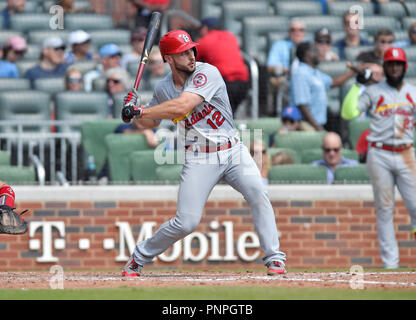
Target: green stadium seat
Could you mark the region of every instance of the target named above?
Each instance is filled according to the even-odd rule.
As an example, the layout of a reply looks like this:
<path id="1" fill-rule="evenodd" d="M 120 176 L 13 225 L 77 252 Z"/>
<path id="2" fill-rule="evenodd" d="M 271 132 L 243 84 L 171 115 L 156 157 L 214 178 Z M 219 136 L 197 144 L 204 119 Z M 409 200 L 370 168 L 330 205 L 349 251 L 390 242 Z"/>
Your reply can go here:
<path id="1" fill-rule="evenodd" d="M 80 61 L 74 62 L 71 66 L 71 67 L 79 69 L 83 74 L 85 74 L 89 71 L 94 70 L 97 68 L 98 62 L 95 60 L 86 60 L 84 61 Z"/>
<path id="2" fill-rule="evenodd" d="M 23 57 L 23 59 L 28 60 L 34 60 L 38 59 L 39 60 L 41 52 L 41 48 L 40 45 L 36 44 L 28 44 L 27 47 L 27 49 Z"/>
<path id="3" fill-rule="evenodd" d="M 365 164 L 362 164 L 354 166 L 344 166 L 335 168 L 334 180 L 334 184 L 361 184 L 366 183 L 364 184 L 370 183 L 370 178 L 367 171 Z"/>
<path id="4" fill-rule="evenodd" d="M 95 79 L 94 78 L 92 85 L 92 90 L 95 91 L 105 91 L 106 89 L 106 78 L 104 77 L 100 77 Z"/>
<path id="5" fill-rule="evenodd" d="M 336 2 L 329 2 L 327 3 L 327 7 L 328 15 L 335 16 L 343 16 L 345 12 L 349 11 L 352 6 L 359 6 L 362 8 L 364 16 L 373 15 L 374 15 L 374 6 L 373 4 L 369 2 L 357 1 L 338 1 Z"/>
<path id="6" fill-rule="evenodd" d="M 266 135 L 270 135 L 279 131 L 281 127 L 282 123 L 281 119 L 276 117 L 264 117 L 262 118 L 247 120 L 246 123 L 248 129 L 262 129 L 264 134 Z"/>
<path id="7" fill-rule="evenodd" d="M 222 5 L 223 0 L 206 0 L 200 2 L 200 15 L 199 15 L 202 19 L 206 17 L 212 17 L 221 18 L 222 12 L 222 8 L 221 3 Z"/>
<path id="8" fill-rule="evenodd" d="M 113 23 L 111 15 L 107 15 L 91 13 L 72 13 L 70 14 L 65 14 L 64 19 L 64 24 L 66 29 L 72 30 L 76 30 L 81 29 L 86 31 L 95 30 L 98 28 L 102 30 L 107 29 L 113 29 Z"/>
<path id="9" fill-rule="evenodd" d="M 32 60 L 21 60 L 16 62 L 16 67 L 17 65 L 18 71 L 20 76 L 23 77 L 28 70 L 39 64 L 39 59 L 34 59 Z"/>
<path id="10" fill-rule="evenodd" d="M 0 120 L 10 120 L 14 121 L 23 120 L 50 120 L 50 95 L 41 91 L 29 90 L 18 90 L 20 91 L 0 92 Z M 37 126 L 29 127 L 25 126 L 23 130 L 27 132 L 48 132 L 49 128 Z M 15 129 L 5 127 L 3 132 L 15 132 Z"/>
<path id="11" fill-rule="evenodd" d="M 379 3 L 379 10 L 380 10 L 379 14 L 383 16 L 388 16 L 398 18 L 402 18 L 406 16 L 407 14 L 405 9 L 402 3 L 396 2 L 383 2 Z M 415 14 L 416 10 L 416 3 L 412 3 L 404 2 L 405 5 L 410 13 Z"/>
<path id="12" fill-rule="evenodd" d="M 327 169 L 322 166 L 315 166 L 307 164 L 294 164 L 290 165 L 284 165 L 274 166 L 269 169 L 268 175 L 269 183 L 272 184 L 327 184 Z"/>
<path id="13" fill-rule="evenodd" d="M 2 150 L 0 152 L 0 166 L 9 165 L 11 164 L 11 156 L 10 152 Z"/>
<path id="14" fill-rule="evenodd" d="M 91 43 L 95 46 L 99 48 L 105 44 L 112 43 L 119 45 L 130 45 L 130 41 L 131 33 L 129 30 L 121 29 L 113 29 L 109 30 L 92 30 L 88 32 L 91 36 Z"/>
<path id="15" fill-rule="evenodd" d="M 402 19 L 402 23 L 403 29 L 407 31 L 413 23 L 416 23 L 416 17 L 414 16 L 410 17 L 403 17 Z"/>
<path id="16" fill-rule="evenodd" d="M 333 87 L 335 88 L 331 88 L 328 93 L 328 98 L 331 99 L 339 99 L 340 97 L 341 91 L 340 87 Z"/>
<path id="17" fill-rule="evenodd" d="M 409 78 L 416 77 L 416 60 L 412 60 L 414 61 L 408 61 L 408 68 L 405 75 L 406 79 Z"/>
<path id="18" fill-rule="evenodd" d="M 69 35 L 71 31 L 67 30 L 62 30 L 58 29 L 56 30 L 29 30 L 27 33 L 27 38 L 29 43 L 32 44 L 41 45 L 46 38 L 53 37 L 60 37 L 66 44 Z"/>
<path id="19" fill-rule="evenodd" d="M 90 155 L 94 156 L 96 167 L 98 173 L 102 169 L 107 157 L 107 149 L 105 143 L 105 136 L 108 134 L 112 134 L 117 127 L 119 125 L 123 122 L 119 119 L 106 119 L 104 120 L 83 122 L 81 125 L 81 138 L 82 146 L 85 152 L 86 157 Z"/>
<path id="20" fill-rule="evenodd" d="M 301 16 L 305 16 L 322 15 L 323 13 L 322 4 L 318 2 L 312 1 L 279 1 L 275 3 L 275 14 L 288 17 Z"/>
<path id="21" fill-rule="evenodd" d="M 341 103 L 339 99 L 339 98 L 330 98 L 328 99 L 327 108 L 334 114 L 339 114 L 341 110 Z"/>
<path id="22" fill-rule="evenodd" d="M 156 172 L 159 167 L 166 167 L 175 166 L 178 164 L 166 164 L 160 165 L 156 162 L 154 158 L 154 154 L 155 150 L 147 150 L 135 151 L 129 154 L 131 168 L 131 172 L 132 178 L 135 183 L 154 183 L 159 181 L 160 179 Z M 174 158 L 176 163 L 176 151 L 168 151 Z M 160 170 L 159 174 L 167 174 L 168 169 L 165 169 L 161 171 Z M 165 175 L 162 180 L 173 180 L 171 179 L 167 179 Z"/>
<path id="23" fill-rule="evenodd" d="M 296 151 L 292 149 L 288 148 L 268 148 L 267 150 L 267 154 L 271 157 L 270 158 L 279 153 L 280 152 L 286 152 L 290 153 L 294 161 L 294 164 L 300 164 L 301 162 L 301 158 L 300 154 Z"/>
<path id="24" fill-rule="evenodd" d="M 50 30 L 50 25 L 51 15 L 47 13 L 23 13 L 10 16 L 10 29 L 23 32 L 28 32 L 32 30 Z"/>
<path id="25" fill-rule="evenodd" d="M 394 30 L 395 41 L 404 41 L 409 39 L 408 35 L 408 31 L 406 30 L 396 30 L 395 32 Z"/>
<path id="26" fill-rule="evenodd" d="M 268 34 L 275 34 L 281 32 L 284 34 L 283 39 L 287 36 L 287 30 L 289 22 L 288 18 L 284 16 L 263 16 L 259 17 L 244 17 L 242 25 L 243 31 L 242 35 L 243 49 L 249 55 L 256 58 L 260 63 L 265 64 L 267 60 L 267 57 L 270 45 L 268 39 Z"/>
<path id="27" fill-rule="evenodd" d="M 411 61 L 416 62 L 416 47 L 414 46 L 409 46 L 402 49 L 405 51 L 406 55 L 408 61 Z"/>
<path id="28" fill-rule="evenodd" d="M 222 24 L 225 30 L 232 32 L 234 34 L 241 40 L 242 32 L 243 32 L 242 21 L 244 17 L 255 16 L 271 16 L 273 13 L 267 1 L 235 1 L 227 2 L 228 1 L 222 3 Z"/>
<path id="29" fill-rule="evenodd" d="M 4 30 L 0 30 L 0 45 L 2 48 L 4 44 L 11 36 L 19 36 L 24 37 L 24 34 L 21 32 L 13 30 Z M 1 29 L 2 25 L 2 23 L 0 20 L 0 29 Z"/>
<path id="30" fill-rule="evenodd" d="M 131 171 L 129 154 L 134 151 L 143 150 L 148 150 L 151 148 L 147 145 L 146 138 L 141 134 L 109 134 L 104 137 L 107 150 L 110 176 L 110 181 L 117 183 L 129 183 L 131 180 Z"/>
<path id="31" fill-rule="evenodd" d="M 174 164 L 170 165 L 163 165 L 156 168 L 156 174 L 159 180 L 164 182 L 168 184 L 174 184 L 179 183 L 183 166 L 184 165 L 177 164 Z"/>
<path id="32" fill-rule="evenodd" d="M 113 114 L 114 118 L 120 118 L 121 116 L 121 111 L 123 107 L 125 93 L 118 93 L 113 96 L 114 105 Z M 146 104 L 151 101 L 151 100 L 153 96 L 153 91 L 139 91 L 139 93 L 141 100 L 141 104 L 145 105 Z"/>
<path id="33" fill-rule="evenodd" d="M 399 21 L 395 17 L 389 16 L 373 15 L 375 16 L 365 16 L 363 20 L 363 27 L 369 34 L 374 36 L 380 29 L 389 29 L 392 31 L 399 30 L 401 29 L 401 25 Z"/>
<path id="34" fill-rule="evenodd" d="M 319 160 L 323 158 L 323 152 L 321 148 L 312 148 L 310 149 L 306 149 L 301 151 L 301 163 L 305 164 L 309 164 L 313 162 L 314 161 Z M 343 157 L 348 159 L 359 160 L 359 156 L 357 152 L 355 150 L 347 149 L 342 149 L 342 155 Z"/>
<path id="35" fill-rule="evenodd" d="M 0 165 L 0 174 L 1 180 L 10 185 L 20 185 L 35 184 L 36 180 L 36 176 L 34 168 L 25 166 Z"/>
<path id="36" fill-rule="evenodd" d="M 65 80 L 62 76 L 58 78 L 41 78 L 34 80 L 34 89 L 48 93 L 52 95 L 54 95 L 60 92 L 65 91 Z"/>
<path id="37" fill-rule="evenodd" d="M 349 139 L 352 145 L 353 149 L 355 149 L 359 138 L 363 131 L 369 128 L 370 120 L 367 118 L 363 119 L 360 119 L 350 120 L 348 124 L 349 132 Z"/>
<path id="38" fill-rule="evenodd" d="M 325 27 L 332 31 L 330 32 L 337 31 L 343 31 L 343 22 L 341 17 L 337 16 L 322 15 L 318 15 L 316 16 L 299 16 L 292 18 L 294 19 L 302 21 L 305 25 L 306 29 L 310 32 L 314 32 L 319 29 Z"/>
<path id="39" fill-rule="evenodd" d="M 349 61 L 356 61 L 356 57 L 358 56 L 360 52 L 364 51 L 368 51 L 373 49 L 374 47 L 371 45 L 360 45 L 362 46 L 350 47 L 345 47 L 344 51 L 345 55 L 345 59 Z"/>
<path id="40" fill-rule="evenodd" d="M 325 131 L 313 132 L 297 131 L 299 132 L 293 132 L 285 134 L 275 134 L 275 147 L 280 148 L 288 148 L 293 149 L 298 152 L 305 149 L 312 148 L 321 148 L 323 136 L 327 133 Z"/>
<path id="41" fill-rule="evenodd" d="M 75 10 L 92 11 L 93 9 L 91 1 L 87 0 L 77 0 L 73 2 L 73 7 Z"/>
<path id="42" fill-rule="evenodd" d="M 105 93 L 97 92 L 93 92 L 89 93 L 85 92 L 67 92 L 57 93 L 55 98 L 56 118 L 58 120 L 69 120 L 90 121 L 106 119 L 108 116 L 108 98 Z M 79 127 L 67 125 L 69 126 L 61 126 L 60 129 L 63 132 L 80 131 Z"/>
<path id="43" fill-rule="evenodd" d="M 323 72 L 331 76 L 341 75 L 342 74 L 349 70 L 348 69 L 346 65 L 346 61 L 342 60 L 340 61 L 332 61 L 320 62 L 318 66 L 318 69 Z"/>
<path id="44" fill-rule="evenodd" d="M 20 90 L 30 90 L 30 82 L 28 79 L 22 78 L 0 78 L 0 93 L 1 91 Z"/>

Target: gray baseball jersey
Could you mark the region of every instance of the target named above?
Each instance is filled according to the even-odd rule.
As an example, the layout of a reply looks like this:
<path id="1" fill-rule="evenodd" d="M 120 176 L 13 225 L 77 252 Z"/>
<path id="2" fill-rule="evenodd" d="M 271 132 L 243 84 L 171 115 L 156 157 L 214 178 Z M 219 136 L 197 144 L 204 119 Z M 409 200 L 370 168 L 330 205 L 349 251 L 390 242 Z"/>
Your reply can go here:
<path id="1" fill-rule="evenodd" d="M 263 185 L 260 173 L 246 146 L 237 139 L 233 121 L 231 107 L 229 102 L 225 84 L 217 68 L 209 64 L 197 62 L 195 71 L 188 78 L 182 90 L 176 90 L 171 73 L 156 85 L 153 99 L 147 107 L 151 107 L 162 102 L 176 98 L 184 91 L 195 93 L 203 97 L 204 101 L 197 106 L 178 123 L 188 131 L 193 131 L 192 135 L 186 138 L 185 145 L 197 145 L 206 146 L 206 140 L 214 145 L 222 145 L 230 140 L 231 148 L 210 153 L 186 151 L 185 161 L 181 175 L 178 193 L 177 212 L 174 218 L 162 224 L 152 237 L 136 244 L 134 259 L 138 264 L 143 265 L 152 261 L 154 257 L 162 253 L 174 243 L 195 230 L 200 222 L 205 204 L 211 191 L 220 180 L 224 180 L 243 195 L 251 207 L 255 229 L 259 236 L 260 245 L 265 255 L 263 259 L 265 266 L 274 261 L 282 262 L 283 266 L 286 259 L 285 253 L 279 251 L 279 241 L 274 212 L 266 191 Z M 209 154 L 219 161 L 201 162 L 199 154 L 203 156 Z"/>
<path id="2" fill-rule="evenodd" d="M 185 91 L 197 94 L 204 98 L 204 101 L 197 106 L 182 120 L 186 131 L 189 132 L 192 128 L 192 134 L 186 134 L 185 144 L 190 145 L 197 144 L 205 146 L 207 141 L 213 145 L 221 145 L 227 142 L 229 138 L 234 137 L 238 134 L 235 128 L 225 83 L 217 68 L 209 64 L 200 62 L 196 62 L 196 69 L 192 75 L 187 80 L 181 91 L 176 89 L 173 82 L 171 72 L 156 85 L 154 95 L 147 107 L 159 104 L 164 101 L 179 97 L 180 94 Z"/>
<path id="3" fill-rule="evenodd" d="M 368 112 L 371 118 L 370 127 L 371 132 L 367 138 L 370 142 L 382 142 L 385 144 L 396 145 L 408 143 L 413 143 L 414 129 L 414 123 L 416 108 L 416 87 L 405 82 L 400 91 L 392 87 L 384 81 L 368 87 L 360 97 L 358 107 L 361 112 Z"/>
<path id="4" fill-rule="evenodd" d="M 394 206 L 394 188 L 396 184 L 410 215 L 412 228 L 416 229 L 416 164 L 414 148 L 409 148 L 399 152 L 394 152 L 369 146 L 367 160 L 367 169 L 371 179 L 377 216 L 377 225 L 380 254 L 384 267 L 389 268 L 397 268 L 399 264 L 399 252 L 396 238 L 393 218 Z M 384 82 L 369 86 L 359 99 L 359 107 L 360 111 L 369 113 L 371 119 L 370 124 L 370 133 L 367 139 L 371 142 L 378 142 L 384 144 L 397 146 L 405 144 L 412 144 L 414 136 L 414 126 L 416 106 L 416 87 L 406 83 L 398 90 Z"/>

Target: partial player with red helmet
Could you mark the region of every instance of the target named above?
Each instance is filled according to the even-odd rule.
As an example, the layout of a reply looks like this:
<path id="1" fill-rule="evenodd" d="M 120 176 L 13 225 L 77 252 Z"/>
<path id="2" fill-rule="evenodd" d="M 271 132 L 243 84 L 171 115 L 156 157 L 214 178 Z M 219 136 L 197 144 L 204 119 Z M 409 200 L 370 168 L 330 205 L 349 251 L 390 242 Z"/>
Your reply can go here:
<path id="1" fill-rule="evenodd" d="M 160 40 L 159 47 L 164 60 L 169 64 L 171 72 L 156 84 L 152 100 L 146 107 L 137 107 L 137 94 L 133 91 L 126 96 L 125 107 L 131 107 L 134 111 L 130 116 L 148 129 L 159 125 L 159 119 L 174 119 L 184 130 L 178 130 L 178 151 L 184 151 L 184 163 L 179 184 L 176 217 L 162 224 L 152 237 L 137 243 L 133 254 L 123 269 L 123 276 L 139 276 L 144 265 L 153 261 L 154 257 L 162 253 L 177 241 L 183 238 L 195 230 L 200 222 L 205 204 L 214 186 L 221 180 L 225 181 L 244 196 L 251 208 L 255 229 L 259 235 L 260 245 L 264 253 L 263 261 L 269 275 L 279 275 L 285 273 L 286 254 L 281 252 L 274 211 L 263 184 L 259 169 L 250 154 L 246 146 L 240 141 L 238 132 L 235 127 L 230 103 L 225 83 L 218 69 L 213 65 L 196 61 L 197 43 L 193 42 L 188 33 L 182 30 L 175 30 L 167 33 Z"/>
<path id="2" fill-rule="evenodd" d="M 370 133 L 367 138 L 369 145 L 367 160 L 367 169 L 371 179 L 377 216 L 377 225 L 380 254 L 385 268 L 399 268 L 399 253 L 396 239 L 393 219 L 394 205 L 394 189 L 396 185 L 410 215 L 413 232 L 416 237 L 416 164 L 414 146 L 414 135 L 416 104 L 416 87 L 403 81 L 407 68 L 407 61 L 405 52 L 400 48 L 391 47 L 385 52 L 383 67 L 386 80 L 367 87 L 364 85 L 371 79 L 371 73 L 367 69 L 357 77 L 358 84 L 354 84 L 345 98 L 342 107 L 341 116 L 345 119 L 350 120 L 357 117 L 362 113 L 366 113 L 370 118 Z"/>

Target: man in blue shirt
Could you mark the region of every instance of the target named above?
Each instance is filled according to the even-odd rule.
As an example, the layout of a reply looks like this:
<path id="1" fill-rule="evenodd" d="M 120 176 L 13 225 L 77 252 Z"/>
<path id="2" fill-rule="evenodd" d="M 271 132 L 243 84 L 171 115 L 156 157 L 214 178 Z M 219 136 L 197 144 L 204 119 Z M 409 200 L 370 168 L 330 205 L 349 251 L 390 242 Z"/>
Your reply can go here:
<path id="1" fill-rule="evenodd" d="M 268 55 L 267 64 L 268 71 L 272 74 L 279 75 L 287 73 L 289 71 L 291 63 L 295 57 L 296 46 L 303 41 L 306 32 L 304 23 L 294 20 L 290 22 L 289 33 L 289 37 L 283 40 L 279 40 L 274 43 L 271 48 Z"/>
<path id="2" fill-rule="evenodd" d="M 68 65 L 65 60 L 64 55 L 65 45 L 62 39 L 58 37 L 51 37 L 44 40 L 43 45 L 43 49 L 41 55 L 40 64 L 30 69 L 25 73 L 24 77 L 30 80 L 33 89 L 34 80 L 39 78 L 58 77 L 64 77 Z"/>
<path id="3" fill-rule="evenodd" d="M 343 166 L 347 166 L 358 165 L 359 163 L 358 161 L 351 159 L 344 158 L 342 155 L 342 150 L 343 148 L 340 136 L 334 132 L 328 132 L 324 137 L 322 147 L 323 155 L 323 159 L 312 162 L 312 165 L 319 165 L 327 167 L 327 178 L 328 184 L 332 184 L 334 181 L 334 174 L 337 167 Z"/>
<path id="4" fill-rule="evenodd" d="M 354 72 L 350 70 L 343 74 L 332 78 L 328 75 L 318 70 L 317 66 L 319 63 L 319 53 L 315 45 L 309 42 L 303 42 L 297 46 L 296 55 L 299 60 L 298 66 L 292 69 L 290 83 L 290 94 L 291 104 L 296 106 L 301 110 L 304 120 L 310 124 L 315 130 L 319 131 L 324 130 L 324 127 L 327 123 L 327 91 L 331 88 L 340 86 L 353 76 Z"/>
<path id="5" fill-rule="evenodd" d="M 3 21 L 3 29 L 10 29 L 10 16 L 15 14 L 24 12 L 25 8 L 25 0 L 8 0 L 7 3 L 7 7 L 2 11 Z"/>

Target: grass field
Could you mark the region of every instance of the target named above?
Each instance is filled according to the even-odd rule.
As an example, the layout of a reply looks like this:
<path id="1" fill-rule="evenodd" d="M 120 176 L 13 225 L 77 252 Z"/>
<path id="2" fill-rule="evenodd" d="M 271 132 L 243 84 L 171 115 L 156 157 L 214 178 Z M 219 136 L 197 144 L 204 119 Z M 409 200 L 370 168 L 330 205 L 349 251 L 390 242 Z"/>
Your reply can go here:
<path id="1" fill-rule="evenodd" d="M 193 286 L 191 287 L 138 288 L 127 287 L 96 289 L 81 289 L 47 290 L 40 289 L 30 290 L 0 290 L 0 300 L 59 300 L 305 300 L 386 300 L 412 300 L 416 299 L 416 290 L 366 290 L 307 288 L 255 287 L 217 287 Z"/>

